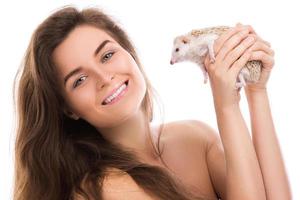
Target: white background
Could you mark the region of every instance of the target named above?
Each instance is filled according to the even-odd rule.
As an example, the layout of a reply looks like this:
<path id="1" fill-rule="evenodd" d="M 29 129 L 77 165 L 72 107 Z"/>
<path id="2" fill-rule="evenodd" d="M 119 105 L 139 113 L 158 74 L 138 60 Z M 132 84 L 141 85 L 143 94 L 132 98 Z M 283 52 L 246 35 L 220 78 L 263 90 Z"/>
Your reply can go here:
<path id="1" fill-rule="evenodd" d="M 299 104 L 300 100 L 299 89 L 299 52 L 298 47 L 300 43 L 299 8 L 295 1 L 264 1 L 260 0 L 242 1 L 203 1 L 195 0 L 173 1 L 134 1 L 130 0 L 68 1 L 57 0 L 41 1 L 9 1 L 0 3 L 1 10 L 0 53 L 1 58 L 0 111 L 0 157 L 1 161 L 0 168 L 0 199 L 9 199 L 12 191 L 13 179 L 14 117 L 12 91 L 13 79 L 34 29 L 53 11 L 66 4 L 71 4 L 81 9 L 86 7 L 97 6 L 104 9 L 123 25 L 125 29 L 134 42 L 146 71 L 153 85 L 158 92 L 163 105 L 163 115 L 162 117 L 156 107 L 155 122 L 159 123 L 163 116 L 166 122 L 175 120 L 188 119 L 202 120 L 217 129 L 212 97 L 209 84 L 204 85 L 201 70 L 191 63 L 183 63 L 172 66 L 169 63 L 173 38 L 192 29 L 218 25 L 226 25 L 233 26 L 238 22 L 251 25 L 262 38 L 270 42 L 275 52 L 275 65 L 268 83 L 269 97 L 274 121 L 292 188 L 294 199 L 300 199 L 299 187 L 300 183 L 299 140 Z M 249 127 L 249 114 L 245 95 L 242 89 L 241 109 Z"/>

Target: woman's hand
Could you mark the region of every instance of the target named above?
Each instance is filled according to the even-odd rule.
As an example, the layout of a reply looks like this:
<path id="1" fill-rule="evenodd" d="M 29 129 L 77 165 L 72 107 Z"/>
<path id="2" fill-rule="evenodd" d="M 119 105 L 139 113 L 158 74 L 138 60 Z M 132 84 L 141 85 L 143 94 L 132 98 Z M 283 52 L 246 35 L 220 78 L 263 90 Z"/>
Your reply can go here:
<path id="1" fill-rule="evenodd" d="M 209 55 L 206 56 L 204 63 L 208 73 L 212 91 L 216 108 L 223 108 L 228 107 L 235 106 L 239 104 L 240 96 L 239 91 L 236 86 L 237 77 L 241 69 L 253 55 L 251 55 L 251 52 L 248 48 L 252 46 L 256 42 L 256 37 L 253 37 L 253 33 L 255 33 L 251 27 L 247 26 L 237 26 L 230 29 L 220 36 L 214 43 L 215 61 L 214 63 L 210 63 Z"/>
<path id="2" fill-rule="evenodd" d="M 260 38 L 255 32 L 251 26 L 244 26 L 238 22 L 237 27 L 247 27 L 251 29 L 253 33 L 249 35 L 255 36 L 254 37 L 256 38 L 256 42 L 248 49 L 252 52 L 249 60 L 259 60 L 261 61 L 263 65 L 260 78 L 258 82 L 254 83 L 248 83 L 245 87 L 245 91 L 248 92 L 253 92 L 257 91 L 264 90 L 266 89 L 266 85 L 270 75 L 272 69 L 274 65 L 274 52 L 271 48 L 271 44 L 268 42 Z"/>

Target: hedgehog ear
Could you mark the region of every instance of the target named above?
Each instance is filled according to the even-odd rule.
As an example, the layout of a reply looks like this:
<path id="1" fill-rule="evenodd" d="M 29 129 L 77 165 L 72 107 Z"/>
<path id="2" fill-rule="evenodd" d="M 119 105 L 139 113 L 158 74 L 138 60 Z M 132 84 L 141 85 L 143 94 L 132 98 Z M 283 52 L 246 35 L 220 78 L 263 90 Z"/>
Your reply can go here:
<path id="1" fill-rule="evenodd" d="M 189 41 L 191 40 L 187 37 L 182 37 L 182 39 L 181 39 L 184 44 L 191 42 Z"/>

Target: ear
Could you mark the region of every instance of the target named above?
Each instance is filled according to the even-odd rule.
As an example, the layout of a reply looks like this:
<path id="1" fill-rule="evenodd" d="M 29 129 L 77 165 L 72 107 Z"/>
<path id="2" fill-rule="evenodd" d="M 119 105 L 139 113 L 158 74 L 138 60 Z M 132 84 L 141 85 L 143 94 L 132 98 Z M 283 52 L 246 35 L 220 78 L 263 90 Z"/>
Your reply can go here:
<path id="1" fill-rule="evenodd" d="M 187 36 L 182 36 L 181 41 L 185 44 L 190 42 L 190 38 L 186 37 Z"/>
<path id="2" fill-rule="evenodd" d="M 72 112 L 67 109 L 64 109 L 64 113 L 69 117 L 75 120 L 78 120 L 79 118 L 79 116 Z"/>

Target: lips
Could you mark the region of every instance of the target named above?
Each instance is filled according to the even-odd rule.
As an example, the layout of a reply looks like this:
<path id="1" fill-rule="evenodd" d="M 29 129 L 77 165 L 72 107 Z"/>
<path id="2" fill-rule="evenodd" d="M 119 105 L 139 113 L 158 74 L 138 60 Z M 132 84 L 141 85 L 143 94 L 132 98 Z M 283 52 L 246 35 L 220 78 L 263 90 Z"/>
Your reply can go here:
<path id="1" fill-rule="evenodd" d="M 105 102 L 104 102 L 106 98 L 107 98 L 116 92 L 120 87 L 121 86 L 125 83 L 127 87 L 129 80 L 127 80 L 123 82 L 113 89 L 109 94 L 108 96 L 107 94 L 107 96 L 103 98 L 102 105 L 105 105 Z"/>

